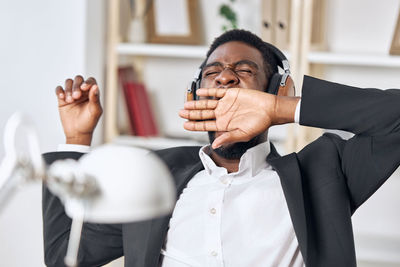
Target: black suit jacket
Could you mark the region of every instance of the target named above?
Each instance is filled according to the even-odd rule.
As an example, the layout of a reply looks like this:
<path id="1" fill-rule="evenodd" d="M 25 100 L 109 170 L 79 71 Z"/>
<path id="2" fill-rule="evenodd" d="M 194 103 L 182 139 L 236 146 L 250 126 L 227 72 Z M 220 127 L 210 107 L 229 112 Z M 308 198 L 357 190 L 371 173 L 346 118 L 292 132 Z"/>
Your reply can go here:
<path id="1" fill-rule="evenodd" d="M 324 81 L 309 77 L 305 77 L 303 85 L 301 105 L 300 124 L 322 128 L 346 130 L 355 133 L 354 137 L 346 141 L 333 134 L 325 134 L 298 152 L 280 157 L 272 145 L 271 153 L 266 160 L 278 172 L 294 228 L 306 266 L 314 267 L 356 266 L 356 261 L 351 217 L 358 207 L 375 192 L 400 164 L 400 90 L 361 89 Z M 158 219 L 122 225 L 85 224 L 79 253 L 80 266 L 99 266 L 125 254 L 125 266 L 158 266 L 160 258 L 160 250 L 163 246 L 168 228 L 170 215 Z M 44 187 L 43 196 L 43 206 L 45 261 L 48 266 L 63 266 L 63 258 L 65 254 L 71 220 L 65 215 L 62 204 Z M 203 168 L 198 155 L 199 147 L 179 147 L 156 152 L 167 165 L 172 173 L 176 184 L 178 197 L 190 179 Z M 44 154 L 47 163 L 62 158 L 80 158 L 80 153 L 59 153 Z"/>

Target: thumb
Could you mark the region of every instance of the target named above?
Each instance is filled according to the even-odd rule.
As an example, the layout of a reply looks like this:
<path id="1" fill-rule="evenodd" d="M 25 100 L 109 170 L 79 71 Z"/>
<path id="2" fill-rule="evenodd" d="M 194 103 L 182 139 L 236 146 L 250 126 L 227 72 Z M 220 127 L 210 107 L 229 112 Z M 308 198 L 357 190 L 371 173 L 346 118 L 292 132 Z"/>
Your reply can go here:
<path id="1" fill-rule="evenodd" d="M 227 132 L 224 133 L 215 139 L 212 145 L 212 148 L 215 149 L 221 146 L 222 145 L 231 143 L 248 141 L 248 139 L 246 135 L 243 131 L 239 129 L 237 129 Z"/>
<path id="2" fill-rule="evenodd" d="M 96 84 L 94 85 L 90 88 L 89 95 L 89 102 L 91 103 L 95 103 L 99 102 L 99 89 L 97 85 Z"/>
<path id="3" fill-rule="evenodd" d="M 97 85 L 93 85 L 91 89 L 90 87 L 88 98 L 89 98 L 88 106 L 89 110 L 94 116 L 98 118 L 102 113 L 102 109 L 100 101 L 100 94 L 99 89 Z"/>

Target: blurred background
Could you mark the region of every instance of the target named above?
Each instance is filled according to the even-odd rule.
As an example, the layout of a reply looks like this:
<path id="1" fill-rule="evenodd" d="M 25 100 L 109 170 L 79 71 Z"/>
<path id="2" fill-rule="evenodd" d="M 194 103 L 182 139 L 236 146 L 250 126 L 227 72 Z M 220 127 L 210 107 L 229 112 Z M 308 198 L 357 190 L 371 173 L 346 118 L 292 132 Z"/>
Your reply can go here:
<path id="1" fill-rule="evenodd" d="M 208 142 L 204 134 L 195 134 L 184 131 L 177 113 L 183 104 L 185 89 L 204 58 L 208 46 L 214 38 L 225 30 L 236 27 L 250 30 L 282 49 L 289 57 L 298 89 L 304 73 L 333 81 L 361 87 L 400 88 L 400 31 L 399 20 L 400 0 L 387 0 L 379 2 L 372 0 L 315 0 L 311 7 L 306 6 L 314 1 L 306 0 L 165 0 L 161 1 L 131 0 L 35 0 L 0 0 L 0 137 L 2 141 L 4 126 L 9 116 L 17 110 L 27 112 L 35 123 L 43 152 L 53 151 L 65 141 L 59 118 L 54 90 L 57 85 L 63 85 L 65 79 L 78 74 L 95 77 L 100 85 L 104 112 L 103 118 L 96 131 L 94 145 L 110 142 L 159 148 L 179 145 L 202 144 Z M 386 184 L 357 211 L 353 218 L 357 255 L 359 266 L 400 266 L 400 174 L 398 170 Z M 43 258 L 41 204 L 41 184 L 22 187 L 0 214 L 0 266 L 44 266 Z M 282 154 L 299 149 L 323 132 L 319 129 L 305 129 L 293 126 L 271 128 L 270 137 Z M 128 97 L 126 83 L 141 90 L 142 113 L 133 113 L 138 103 Z M 0 144 L 0 159 L 4 158 L 4 145 Z M 339 132 L 345 139 L 351 134 Z"/>

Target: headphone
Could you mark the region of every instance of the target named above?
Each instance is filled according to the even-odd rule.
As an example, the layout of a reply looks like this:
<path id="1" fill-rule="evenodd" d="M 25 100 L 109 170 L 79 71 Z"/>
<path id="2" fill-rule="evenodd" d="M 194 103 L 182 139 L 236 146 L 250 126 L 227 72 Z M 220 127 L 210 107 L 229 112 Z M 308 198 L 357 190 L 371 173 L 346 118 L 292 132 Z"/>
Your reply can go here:
<path id="1" fill-rule="evenodd" d="M 271 50 L 274 57 L 276 61 L 278 66 L 284 71 L 281 75 L 279 72 L 279 67 L 276 71 L 271 77 L 268 83 L 267 89 L 265 90 L 267 93 L 274 94 L 280 96 L 295 96 L 295 90 L 294 83 L 290 75 L 290 66 L 288 61 L 284 54 L 276 47 L 270 43 L 264 42 L 267 48 Z M 197 70 L 190 84 L 187 89 L 186 99 L 187 101 L 194 100 L 199 100 L 198 96 L 196 95 L 196 91 L 200 86 L 202 75 L 202 70 L 206 62 L 204 61 Z"/>

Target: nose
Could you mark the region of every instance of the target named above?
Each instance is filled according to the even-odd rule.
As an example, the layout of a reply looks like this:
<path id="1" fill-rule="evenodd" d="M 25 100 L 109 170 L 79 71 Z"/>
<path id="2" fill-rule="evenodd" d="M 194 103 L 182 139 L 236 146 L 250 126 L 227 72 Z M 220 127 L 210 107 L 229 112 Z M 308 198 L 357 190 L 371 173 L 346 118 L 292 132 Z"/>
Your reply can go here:
<path id="1" fill-rule="evenodd" d="M 235 73 L 230 69 L 226 68 L 221 72 L 219 74 L 216 78 L 215 81 L 218 87 L 229 87 L 237 85 L 239 82 L 239 80 Z"/>

